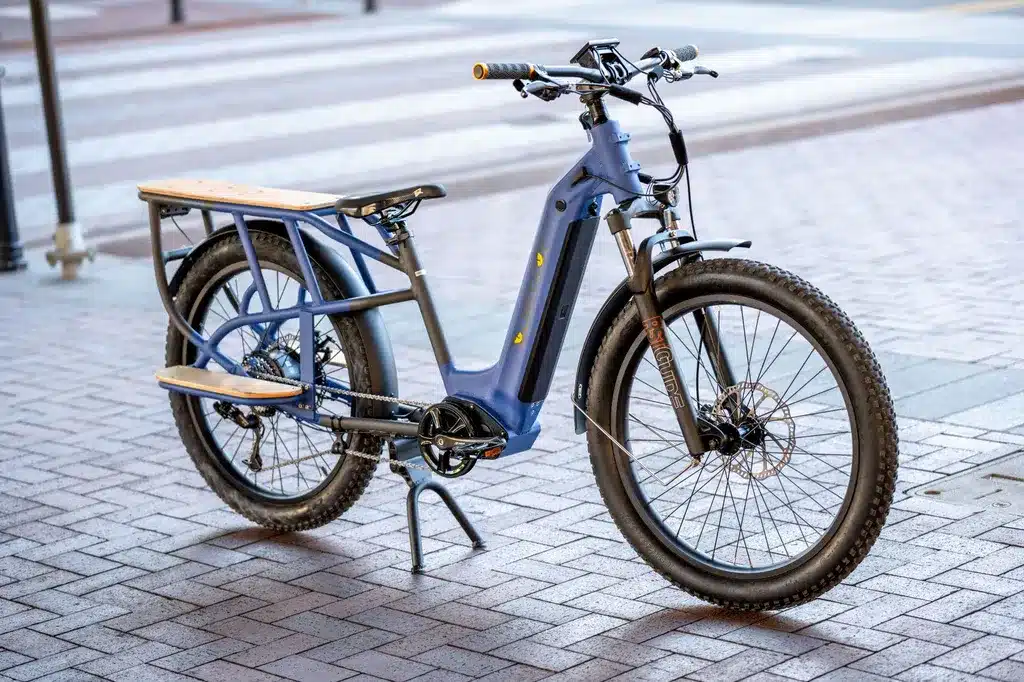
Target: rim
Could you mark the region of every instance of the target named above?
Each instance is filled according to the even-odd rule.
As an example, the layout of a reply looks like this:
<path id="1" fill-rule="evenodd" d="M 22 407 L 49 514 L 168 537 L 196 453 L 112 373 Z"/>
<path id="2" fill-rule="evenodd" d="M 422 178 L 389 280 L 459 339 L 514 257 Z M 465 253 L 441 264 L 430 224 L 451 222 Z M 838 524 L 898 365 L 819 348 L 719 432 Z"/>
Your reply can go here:
<path id="1" fill-rule="evenodd" d="M 817 554 L 832 538 L 848 512 L 855 486 L 859 448 L 855 416 L 847 389 L 836 366 L 810 332 L 778 307 L 745 296 L 705 295 L 675 305 L 663 314 L 679 367 L 694 404 L 702 406 L 706 418 L 745 436 L 732 439 L 732 447 L 706 453 L 697 465 L 686 448 L 644 333 L 634 340 L 616 379 L 612 415 L 613 435 L 633 453 L 632 460 L 616 448 L 618 469 L 629 498 L 646 527 L 674 554 L 714 574 L 734 578 L 760 579 L 795 569 Z M 717 326 L 736 381 L 732 387 L 720 386 L 715 378 L 710 351 L 702 340 L 693 312 L 704 308 Z M 745 408 L 737 410 L 737 398 Z"/>
<path id="2" fill-rule="evenodd" d="M 193 423 L 220 468 L 251 496 L 291 503 L 316 496 L 338 473 L 346 457 L 330 452 L 336 437 L 329 429 L 297 419 L 273 408 L 231 405 L 247 419 L 257 418 L 261 428 L 241 428 L 223 402 L 189 395 L 188 402 Z M 254 371 L 290 378 L 299 368 L 299 320 L 291 319 L 281 323 L 278 329 L 245 327 L 229 332 L 217 347 L 224 355 Z M 221 324 L 238 316 L 230 299 L 244 303 L 253 280 L 247 261 L 224 267 L 203 286 L 189 315 L 190 324 L 206 338 Z M 326 345 L 328 362 L 317 362 L 318 378 L 328 377 L 347 386 L 351 385 L 339 330 L 327 315 L 314 317 L 314 330 Z M 261 262 L 261 268 L 274 309 L 309 300 L 299 275 L 278 264 Z M 248 313 L 262 313 L 263 307 L 258 295 L 251 295 L 247 308 Z M 186 363 L 194 360 L 196 348 L 186 342 Z M 324 412 L 324 394 L 318 394 L 318 411 Z M 215 362 L 210 362 L 206 369 L 224 372 Z M 336 402 L 332 406 L 348 407 L 343 403 Z"/>

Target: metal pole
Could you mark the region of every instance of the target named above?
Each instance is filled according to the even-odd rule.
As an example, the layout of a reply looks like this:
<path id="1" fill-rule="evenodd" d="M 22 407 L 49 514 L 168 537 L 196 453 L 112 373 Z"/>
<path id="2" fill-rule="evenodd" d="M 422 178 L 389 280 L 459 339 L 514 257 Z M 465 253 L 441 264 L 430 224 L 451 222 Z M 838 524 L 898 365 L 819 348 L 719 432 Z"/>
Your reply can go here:
<path id="1" fill-rule="evenodd" d="M 171 6 L 171 23 L 176 24 L 183 23 L 184 19 L 184 13 L 182 4 L 182 0 L 171 0 L 170 4 Z"/>
<path id="2" fill-rule="evenodd" d="M 45 255 L 51 266 L 61 261 L 63 279 L 74 279 L 77 275 L 78 266 L 86 256 L 92 259 L 94 254 L 86 249 L 80 226 L 75 222 L 70 192 L 69 176 L 65 153 L 65 144 L 47 7 L 45 0 L 30 0 L 33 32 L 44 114 L 50 153 L 51 169 L 57 207 L 58 221 L 54 237 L 55 249 Z"/>
<path id="3" fill-rule="evenodd" d="M 17 227 L 12 185 L 8 159 L 8 149 L 6 141 L 2 103 L 0 103 L 0 272 L 10 272 L 25 269 L 27 264 L 24 258 Z M 1 86 L 5 70 L 0 66 L 0 84 Z"/>
<path id="4" fill-rule="evenodd" d="M 365 13 L 373 13 L 377 11 L 377 4 L 376 0 L 365 0 Z"/>

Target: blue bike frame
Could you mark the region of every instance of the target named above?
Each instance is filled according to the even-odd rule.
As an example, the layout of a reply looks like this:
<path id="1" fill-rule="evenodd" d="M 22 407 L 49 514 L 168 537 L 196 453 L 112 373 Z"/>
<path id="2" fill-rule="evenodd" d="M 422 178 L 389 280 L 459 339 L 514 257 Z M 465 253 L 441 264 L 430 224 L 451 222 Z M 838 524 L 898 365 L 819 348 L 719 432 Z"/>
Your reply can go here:
<path id="1" fill-rule="evenodd" d="M 199 351 L 194 367 L 203 368 L 212 360 L 231 373 L 244 374 L 243 368 L 216 348 L 229 332 L 247 326 L 269 339 L 284 320 L 298 318 L 300 327 L 300 373 L 305 392 L 279 406 L 298 419 L 315 422 L 320 418 L 315 409 L 313 316 L 346 314 L 414 299 L 419 305 L 447 395 L 469 400 L 495 417 L 508 432 L 505 455 L 530 449 L 539 432 L 538 416 L 550 386 L 600 219 L 601 199 L 609 193 L 619 204 L 644 193 L 638 174 L 641 166 L 631 159 L 628 149 L 629 134 L 622 132 L 616 121 L 608 119 L 591 127 L 592 146 L 550 190 L 500 356 L 495 365 L 480 371 L 460 370 L 453 361 L 410 237 L 400 241 L 390 240 L 388 253 L 354 236 L 344 216 L 337 213 L 338 227 L 331 225 L 324 217 L 336 212 L 332 206 L 311 212 L 175 198 L 140 191 L 140 198 L 148 202 L 158 288 L 172 322 Z M 160 220 L 177 210 L 200 209 L 210 233 L 210 211 L 231 213 L 255 282 L 238 302 L 239 316 L 222 325 L 206 340 L 177 312 L 167 285 L 165 261 L 183 256 L 185 252 L 163 253 L 160 240 Z M 273 309 L 245 216 L 283 221 L 300 266 L 305 288 L 295 306 Z M 313 227 L 349 249 L 369 294 L 330 302 L 324 300 L 299 228 L 300 223 Z M 367 257 L 408 274 L 410 288 L 378 292 L 365 262 Z M 201 390 L 164 387 L 210 398 L 222 397 Z M 249 303 L 258 296 L 263 311 L 249 314 Z M 378 222 L 372 221 L 386 241 L 389 233 Z M 236 403 L 258 402 L 232 399 Z"/>

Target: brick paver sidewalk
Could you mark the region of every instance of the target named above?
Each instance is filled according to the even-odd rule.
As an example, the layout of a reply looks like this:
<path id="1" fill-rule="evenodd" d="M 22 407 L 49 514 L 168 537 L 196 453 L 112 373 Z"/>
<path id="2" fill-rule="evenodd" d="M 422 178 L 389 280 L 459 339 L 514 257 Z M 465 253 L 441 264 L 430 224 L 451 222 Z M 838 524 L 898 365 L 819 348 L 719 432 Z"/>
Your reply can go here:
<path id="1" fill-rule="evenodd" d="M 403 482 L 382 470 L 355 509 L 323 530 L 279 536 L 251 526 L 223 506 L 195 473 L 174 433 L 164 394 L 151 379 L 162 360 L 166 319 L 156 298 L 149 263 L 103 257 L 76 283 L 59 283 L 36 257 L 30 273 L 0 278 L 0 645 L 0 678 L 22 680 L 454 680 L 617 679 L 776 680 L 1024 680 L 1024 518 L 1003 506 L 950 504 L 909 490 L 1012 454 L 1024 444 L 1024 359 L 1020 179 L 1024 170 L 1024 104 L 1012 105 L 699 159 L 692 164 L 701 235 L 752 237 L 754 257 L 788 267 L 819 285 L 851 313 L 882 358 L 901 417 L 901 480 L 887 527 L 867 560 L 845 583 L 813 603 L 778 613 L 736 615 L 696 602 L 652 573 L 624 543 L 599 500 L 582 440 L 571 432 L 567 395 L 575 353 L 567 349 L 543 419 L 547 427 L 535 451 L 486 464 L 451 484 L 490 545 L 477 554 L 435 503 L 424 506 L 428 574 L 409 575 Z M 413 223 L 457 352 L 487 359 L 501 336 L 544 192 L 532 189 L 519 196 L 490 197 L 487 211 L 474 202 L 423 207 Z M 410 397 L 438 398 L 430 354 L 406 307 L 388 313 Z M 620 275 L 614 246 L 601 237 L 570 338 L 577 347 L 597 305 Z M 484 262 L 468 247 L 515 255 Z M 489 219 L 454 220 L 459 211 Z"/>

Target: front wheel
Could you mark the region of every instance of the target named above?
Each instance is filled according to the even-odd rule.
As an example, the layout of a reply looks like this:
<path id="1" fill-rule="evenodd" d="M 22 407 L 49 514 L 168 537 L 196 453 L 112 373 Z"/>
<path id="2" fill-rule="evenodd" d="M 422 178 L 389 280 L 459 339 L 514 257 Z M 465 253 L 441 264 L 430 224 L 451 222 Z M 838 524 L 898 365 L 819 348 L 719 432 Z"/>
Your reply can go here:
<path id="1" fill-rule="evenodd" d="M 684 265 L 659 278 L 654 286 L 679 370 L 701 419 L 719 429 L 719 448 L 695 459 L 689 455 L 634 304 L 630 301 L 609 328 L 593 366 L 587 403 L 589 448 L 596 479 L 605 503 L 621 532 L 645 561 L 674 584 L 704 600 L 738 610 L 775 609 L 811 600 L 837 585 L 859 564 L 879 535 L 891 503 L 896 480 L 898 436 L 891 398 L 881 370 L 867 343 L 845 314 L 821 292 L 791 273 L 755 261 L 721 258 Z M 729 382 L 715 368 L 716 340 L 733 373 Z"/>

